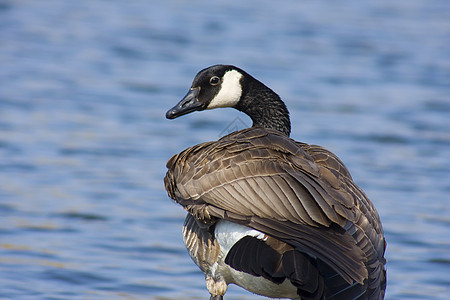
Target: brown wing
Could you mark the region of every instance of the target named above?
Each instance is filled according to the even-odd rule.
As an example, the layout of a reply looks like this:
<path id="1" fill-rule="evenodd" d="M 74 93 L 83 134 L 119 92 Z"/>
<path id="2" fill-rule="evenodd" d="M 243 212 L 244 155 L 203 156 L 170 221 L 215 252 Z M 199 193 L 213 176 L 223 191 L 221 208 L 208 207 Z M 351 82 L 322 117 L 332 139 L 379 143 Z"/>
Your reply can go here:
<path id="1" fill-rule="evenodd" d="M 353 182 L 347 169 L 335 155 L 321 147 L 298 143 L 276 131 L 257 128 L 250 128 L 230 134 L 216 142 L 205 143 L 187 149 L 169 160 L 165 184 L 170 197 L 182 205 L 199 219 L 222 218 L 251 227 L 286 242 L 300 251 L 321 259 L 331 267 L 350 283 L 354 281 L 361 283 L 370 276 L 372 285 L 380 285 L 381 278 L 380 273 L 383 268 L 384 239 L 378 214 L 366 196 Z"/>

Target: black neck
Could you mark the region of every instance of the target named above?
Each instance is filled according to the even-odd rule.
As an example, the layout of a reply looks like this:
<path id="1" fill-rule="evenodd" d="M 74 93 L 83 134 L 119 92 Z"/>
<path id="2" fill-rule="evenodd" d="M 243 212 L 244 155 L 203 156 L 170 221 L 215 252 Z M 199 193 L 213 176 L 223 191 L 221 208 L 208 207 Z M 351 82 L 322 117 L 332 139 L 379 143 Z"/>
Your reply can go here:
<path id="1" fill-rule="evenodd" d="M 252 81 L 247 83 L 248 87 L 243 89 L 248 92 L 241 96 L 241 99 L 235 108 L 247 114 L 253 121 L 253 127 L 260 127 L 277 130 L 289 136 L 290 134 L 291 126 L 289 117 L 289 113 L 284 103 L 277 94 L 260 82 L 254 79 Z"/>

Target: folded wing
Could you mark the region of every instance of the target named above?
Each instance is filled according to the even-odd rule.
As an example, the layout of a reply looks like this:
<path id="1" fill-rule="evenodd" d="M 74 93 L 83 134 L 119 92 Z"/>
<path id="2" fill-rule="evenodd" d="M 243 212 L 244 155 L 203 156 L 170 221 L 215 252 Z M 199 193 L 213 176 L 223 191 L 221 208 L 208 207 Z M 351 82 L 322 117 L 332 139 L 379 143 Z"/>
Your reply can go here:
<path id="1" fill-rule="evenodd" d="M 369 199 L 354 183 L 349 173 L 341 161 L 332 153 L 321 147 L 299 143 L 275 131 L 257 128 L 250 128 L 233 133 L 215 142 L 201 144 L 187 149 L 169 160 L 165 184 L 170 197 L 182 205 L 198 219 L 208 222 L 217 218 L 224 219 L 251 227 L 292 246 L 297 250 L 314 258 L 318 258 L 333 269 L 349 283 L 357 282 L 361 284 L 365 282 L 378 292 L 384 281 L 384 253 L 385 245 L 380 221 L 377 213 Z"/>

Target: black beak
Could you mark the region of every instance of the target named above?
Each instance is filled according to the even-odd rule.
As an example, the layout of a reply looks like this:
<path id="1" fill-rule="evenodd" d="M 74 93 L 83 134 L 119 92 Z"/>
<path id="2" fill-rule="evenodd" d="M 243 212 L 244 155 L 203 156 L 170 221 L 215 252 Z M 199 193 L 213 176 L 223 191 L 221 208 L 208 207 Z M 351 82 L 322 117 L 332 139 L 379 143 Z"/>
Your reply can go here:
<path id="1" fill-rule="evenodd" d="M 166 117 L 168 119 L 173 119 L 178 117 L 192 112 L 195 111 L 201 110 L 203 105 L 202 103 L 198 101 L 198 97 L 200 89 L 199 87 L 195 88 L 191 88 L 190 90 L 180 102 L 168 111 L 167 110 Z"/>

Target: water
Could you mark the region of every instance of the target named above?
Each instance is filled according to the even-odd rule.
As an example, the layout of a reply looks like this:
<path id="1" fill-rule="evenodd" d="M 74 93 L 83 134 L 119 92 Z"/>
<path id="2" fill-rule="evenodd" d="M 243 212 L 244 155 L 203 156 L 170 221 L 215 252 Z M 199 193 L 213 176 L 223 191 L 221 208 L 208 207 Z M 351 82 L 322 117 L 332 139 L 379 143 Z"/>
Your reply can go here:
<path id="1" fill-rule="evenodd" d="M 450 4 L 447 0 L 417 1 L 344 1 L 339 3 L 316 1 L 175 1 L 62 1 L 0 0 L 0 299 L 208 299 L 203 276 L 187 255 L 181 239 L 181 228 L 185 212 L 167 197 L 163 184 L 166 160 L 190 145 L 218 138 L 225 130 L 252 124 L 248 118 L 230 109 L 196 113 L 173 121 L 165 120 L 165 112 L 185 94 L 196 72 L 211 64 L 228 63 L 240 66 L 277 91 L 287 103 L 293 120 L 292 137 L 301 141 L 323 145 L 338 154 L 348 166 L 357 182 L 373 200 L 382 218 L 388 243 L 388 280 L 387 299 L 447 299 L 450 292 L 450 45 Z M 263 299 L 232 286 L 227 294 L 229 299 Z"/>

